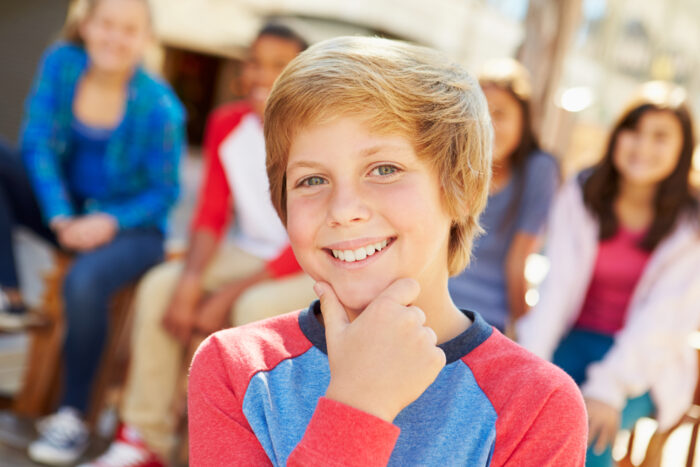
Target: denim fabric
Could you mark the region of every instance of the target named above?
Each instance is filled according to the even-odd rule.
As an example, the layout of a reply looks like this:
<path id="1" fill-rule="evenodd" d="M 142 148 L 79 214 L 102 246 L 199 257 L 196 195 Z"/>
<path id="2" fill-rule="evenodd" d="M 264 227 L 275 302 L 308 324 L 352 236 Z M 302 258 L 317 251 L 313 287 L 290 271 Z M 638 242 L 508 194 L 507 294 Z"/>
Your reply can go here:
<path id="1" fill-rule="evenodd" d="M 162 260 L 164 239 L 162 231 L 156 227 L 122 229 L 110 243 L 91 251 L 77 254 L 64 281 L 63 296 L 67 326 L 64 348 L 65 378 L 63 404 L 84 411 L 88 404 L 92 381 L 100 360 L 108 324 L 108 304 L 112 295 L 126 285 L 137 280 L 145 271 Z M 0 287 L 18 287 L 17 275 L 12 243 L 12 230 L 14 226 L 23 226 L 58 247 L 54 233 L 43 223 L 39 206 L 18 154 L 0 141 Z"/>
<path id="2" fill-rule="evenodd" d="M 145 271 L 163 259 L 163 234 L 155 228 L 147 229 L 134 229 L 120 232 L 112 242 L 89 252 L 77 255 L 64 281 L 63 289 L 67 330 L 64 345 L 65 388 L 61 406 L 73 407 L 84 412 L 88 405 L 92 382 L 99 364 L 108 328 L 108 304 L 112 295 L 126 285 L 137 280 Z"/>
<path id="3" fill-rule="evenodd" d="M 43 223 L 39 206 L 21 161 L 19 153 L 0 140 L 0 287 L 13 288 L 18 288 L 19 284 L 12 244 L 12 231 L 14 226 L 22 226 L 27 228 L 52 244 L 56 245 L 56 240 L 52 231 Z"/>

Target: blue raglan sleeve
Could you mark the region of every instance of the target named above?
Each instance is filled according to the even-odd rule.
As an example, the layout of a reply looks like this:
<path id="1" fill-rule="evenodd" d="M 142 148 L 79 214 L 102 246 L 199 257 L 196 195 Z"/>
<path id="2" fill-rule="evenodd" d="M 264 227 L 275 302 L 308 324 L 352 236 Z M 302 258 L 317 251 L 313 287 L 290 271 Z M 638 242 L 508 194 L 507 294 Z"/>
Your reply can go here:
<path id="1" fill-rule="evenodd" d="M 69 192 L 65 184 L 57 151 L 60 144 L 61 118 L 60 114 L 61 94 L 70 91 L 64 88 L 70 84 L 61 79 L 70 69 L 71 52 L 66 45 L 58 45 L 48 49 L 41 60 L 30 91 L 25 103 L 25 110 L 20 138 L 21 152 L 26 169 L 39 203 L 44 219 L 48 222 L 58 216 L 72 216 L 74 212 Z"/>

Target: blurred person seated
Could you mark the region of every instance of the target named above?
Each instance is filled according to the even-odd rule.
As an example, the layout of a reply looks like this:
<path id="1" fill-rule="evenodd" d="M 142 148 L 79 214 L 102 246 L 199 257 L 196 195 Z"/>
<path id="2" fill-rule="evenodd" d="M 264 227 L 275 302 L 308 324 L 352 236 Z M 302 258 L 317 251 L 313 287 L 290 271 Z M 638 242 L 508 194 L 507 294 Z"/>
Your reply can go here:
<path id="1" fill-rule="evenodd" d="M 604 158 L 594 168 L 583 171 L 568 182 L 557 196 L 550 216 L 547 237 L 547 254 L 552 265 L 540 291 L 540 301 L 517 325 L 518 340 L 522 345 L 564 369 L 580 386 L 585 399 L 589 416 L 589 447 L 586 466 L 613 466 L 611 446 L 620 427 L 630 429 L 639 418 L 654 415 L 662 432 L 671 428 L 691 406 L 698 376 L 697 353 L 688 343 L 688 336 L 700 326 L 700 211 L 698 199 L 689 182 L 693 149 L 695 145 L 692 120 L 683 89 L 668 83 L 652 82 L 645 85 L 613 126 Z"/>
<path id="2" fill-rule="evenodd" d="M 496 59 L 486 63 L 478 79 L 487 99 L 494 128 L 494 146 L 491 184 L 487 206 L 480 219 L 486 233 L 476 239 L 469 267 L 449 281 L 450 293 L 457 307 L 479 311 L 488 323 L 511 336 L 511 324 L 527 311 L 525 296 L 527 285 L 524 273 L 526 257 L 539 250 L 542 229 L 551 202 L 559 183 L 559 168 L 554 158 L 540 149 L 532 124 L 530 97 L 531 87 L 529 73 L 520 63 L 511 59 Z"/>
<path id="3" fill-rule="evenodd" d="M 184 142 L 184 108 L 168 86 L 145 71 L 139 64 L 151 37 L 151 14 L 145 0 L 93 0 L 88 3 L 86 14 L 74 31 L 68 31 L 66 39 L 53 45 L 44 53 L 26 104 L 21 135 L 21 155 L 4 144 L 0 149 L 0 282 L 4 299 L 2 322 L 9 326 L 20 325 L 27 311 L 20 292 L 13 252 L 12 229 L 21 225 L 74 257 L 63 283 L 63 297 L 67 328 L 63 345 L 64 384 L 59 411 L 38 424 L 39 439 L 29 445 L 29 456 L 36 461 L 54 465 L 74 462 L 87 447 L 88 429 L 83 420 L 107 333 L 109 300 L 116 292 L 162 260 L 166 217 L 179 192 L 178 165 Z"/>
<path id="4" fill-rule="evenodd" d="M 292 59 L 307 46 L 303 39 L 284 25 L 271 24 L 264 27 L 251 45 L 241 78 L 247 97 L 245 101 L 226 104 L 214 111 L 208 120 L 204 145 L 206 170 L 185 259 L 169 261 L 151 270 L 141 282 L 137 293 L 131 363 L 121 413 L 122 423 L 110 448 L 90 466 L 151 466 L 166 464 L 174 448 L 175 407 L 181 373 L 188 348 L 192 348 L 208 334 L 231 325 L 236 326 L 287 312 L 291 308 L 303 308 L 314 299 L 313 281 L 301 271 L 289 244 L 286 232 L 270 200 L 266 167 L 262 119 L 266 99 L 277 76 Z M 233 217 L 236 225 L 232 242 L 221 242 L 225 229 Z"/>

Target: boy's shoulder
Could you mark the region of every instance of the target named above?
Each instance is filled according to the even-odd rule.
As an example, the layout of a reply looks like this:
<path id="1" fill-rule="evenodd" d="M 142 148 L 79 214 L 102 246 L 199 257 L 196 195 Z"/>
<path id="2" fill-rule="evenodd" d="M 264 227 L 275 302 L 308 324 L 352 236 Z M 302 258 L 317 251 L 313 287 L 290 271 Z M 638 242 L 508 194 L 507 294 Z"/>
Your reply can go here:
<path id="1" fill-rule="evenodd" d="M 509 339 L 495 329 L 489 338 L 461 360 L 471 369 L 479 386 L 488 398 L 497 414 L 497 440 L 496 453 L 504 458 L 525 439 L 549 439 L 559 436 L 555 433 L 562 430 L 582 433 L 581 439 L 585 438 L 586 423 L 585 408 L 582 396 L 576 384 L 565 372 L 551 363 L 543 360 Z"/>
<path id="2" fill-rule="evenodd" d="M 575 398 L 580 396 L 580 391 L 571 378 L 561 369 L 535 355 L 494 329 L 490 337 L 462 359 L 471 369 L 480 385 L 490 397 L 495 409 L 505 408 L 507 404 L 514 402 L 514 397 L 535 400 L 557 391 L 562 391 L 571 395 Z"/>
<path id="3" fill-rule="evenodd" d="M 272 370 L 282 361 L 296 357 L 306 352 L 312 345 L 300 328 L 299 323 L 300 310 L 260 321 L 216 332 L 210 336 L 200 345 L 194 357 L 193 364 L 197 363 L 205 371 L 209 370 L 215 372 L 223 370 L 237 393 L 242 394 L 253 376 L 259 372 Z"/>

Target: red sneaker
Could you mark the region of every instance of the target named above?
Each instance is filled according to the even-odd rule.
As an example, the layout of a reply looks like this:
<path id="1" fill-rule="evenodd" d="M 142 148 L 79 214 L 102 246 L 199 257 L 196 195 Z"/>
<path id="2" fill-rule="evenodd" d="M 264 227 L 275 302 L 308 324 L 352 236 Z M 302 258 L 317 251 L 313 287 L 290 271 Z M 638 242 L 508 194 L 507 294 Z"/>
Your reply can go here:
<path id="1" fill-rule="evenodd" d="M 136 429 L 123 424 L 118 427 L 116 438 L 111 444 L 108 450 L 98 458 L 88 463 L 82 464 L 78 467 L 165 467 L 165 465 L 158 456 L 148 448 Z"/>

